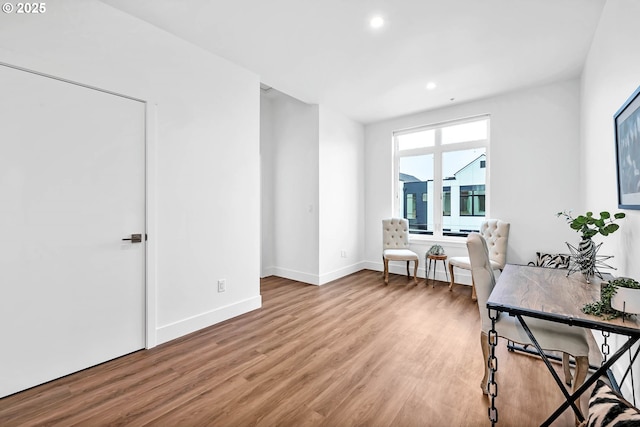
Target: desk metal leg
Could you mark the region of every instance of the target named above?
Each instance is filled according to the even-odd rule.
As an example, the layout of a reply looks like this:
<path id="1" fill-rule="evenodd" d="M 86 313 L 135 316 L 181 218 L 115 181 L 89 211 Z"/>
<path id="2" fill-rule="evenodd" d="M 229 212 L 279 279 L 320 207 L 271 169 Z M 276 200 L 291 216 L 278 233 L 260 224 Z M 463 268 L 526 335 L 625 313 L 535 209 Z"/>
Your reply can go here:
<path id="1" fill-rule="evenodd" d="M 636 359 L 640 352 L 640 347 L 638 347 L 633 357 L 631 357 L 631 353 L 629 354 L 630 358 L 629 365 L 626 370 L 620 382 L 621 386 L 624 382 L 628 374 L 631 372 L 631 388 L 633 395 L 633 402 L 634 406 L 636 405 L 635 388 L 633 373 L 633 366 L 636 360 Z"/>
<path id="2" fill-rule="evenodd" d="M 489 368 L 488 391 L 492 405 L 488 409 L 488 415 L 493 427 L 498 421 L 498 411 L 495 405 L 495 400 L 498 393 L 498 388 L 495 376 L 498 369 L 498 363 L 495 354 L 498 338 L 497 331 L 495 330 L 495 326 L 498 316 L 498 312 L 495 310 L 488 309 L 488 313 L 491 320 L 491 328 L 488 333 L 488 337 L 490 353 L 487 363 Z"/>
<path id="3" fill-rule="evenodd" d="M 564 396 L 566 401 L 572 408 L 577 417 L 580 422 L 584 421 L 584 416 L 575 404 L 575 400 L 581 395 L 577 394 L 571 396 L 564 386 L 562 381 L 554 369 L 545 353 L 540 346 L 521 315 L 516 315 L 516 317 L 539 353 L 543 361 L 561 390 Z M 543 423 L 543 426 L 550 424 L 551 420 L 547 420 L 549 424 Z"/>
<path id="4" fill-rule="evenodd" d="M 638 336 L 632 337 L 630 336 L 625 344 L 619 349 L 589 377 L 585 381 L 572 396 L 574 400 L 585 392 L 597 379 L 606 374 L 608 369 L 627 351 L 640 339 Z M 565 401 L 541 426 L 548 426 L 565 410 L 569 407 L 569 402 Z"/>
<path id="5" fill-rule="evenodd" d="M 515 315 L 534 345 L 565 396 L 565 402 L 540 426 L 545 427 L 550 426 L 552 422 L 570 406 L 571 406 L 579 420 L 583 421 L 584 417 L 575 404 L 575 400 L 579 398 L 597 379 L 606 374 L 609 368 L 630 348 L 640 339 L 640 337 L 629 337 L 626 343 L 619 349 L 590 376 L 585 381 L 571 396 L 566 390 L 560 379 L 542 350 L 540 346 L 520 314 Z"/>

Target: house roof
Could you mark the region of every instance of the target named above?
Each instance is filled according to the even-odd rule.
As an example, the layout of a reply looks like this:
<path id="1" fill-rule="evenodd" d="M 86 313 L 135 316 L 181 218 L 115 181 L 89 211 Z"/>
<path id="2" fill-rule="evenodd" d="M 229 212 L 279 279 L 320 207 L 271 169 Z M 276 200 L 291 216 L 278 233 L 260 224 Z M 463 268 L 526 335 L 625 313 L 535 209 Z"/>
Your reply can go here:
<path id="1" fill-rule="evenodd" d="M 486 158 L 486 154 L 484 153 L 483 153 L 473 160 L 454 173 L 454 176 L 460 173 L 478 161 L 482 158 Z"/>
<path id="2" fill-rule="evenodd" d="M 399 180 L 402 182 L 421 182 L 421 180 L 414 176 L 409 174 L 407 174 L 400 172 L 399 175 Z"/>

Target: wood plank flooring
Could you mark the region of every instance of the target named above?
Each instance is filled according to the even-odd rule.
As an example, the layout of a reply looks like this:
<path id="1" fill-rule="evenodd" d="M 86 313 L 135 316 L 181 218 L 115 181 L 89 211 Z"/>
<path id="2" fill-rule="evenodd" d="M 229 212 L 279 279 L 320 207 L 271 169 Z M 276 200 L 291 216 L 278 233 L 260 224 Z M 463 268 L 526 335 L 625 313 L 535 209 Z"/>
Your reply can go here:
<path id="1" fill-rule="evenodd" d="M 141 426 L 487 426 L 487 400 L 479 388 L 483 363 L 479 339 L 479 315 L 468 286 L 457 286 L 451 292 L 444 282 L 415 285 L 404 276 L 390 275 L 389 285 L 385 285 L 381 273 L 366 270 L 319 287 L 274 277 L 261 280 L 262 308 L 163 345 L 129 355 L 0 400 L 0 426 L 91 426 L 116 425 Z M 562 401 L 562 396 L 542 362 L 531 356 L 507 352 L 503 340 L 498 350 L 499 426 L 538 426 Z M 555 426 L 574 426 L 573 414 L 565 412 Z"/>

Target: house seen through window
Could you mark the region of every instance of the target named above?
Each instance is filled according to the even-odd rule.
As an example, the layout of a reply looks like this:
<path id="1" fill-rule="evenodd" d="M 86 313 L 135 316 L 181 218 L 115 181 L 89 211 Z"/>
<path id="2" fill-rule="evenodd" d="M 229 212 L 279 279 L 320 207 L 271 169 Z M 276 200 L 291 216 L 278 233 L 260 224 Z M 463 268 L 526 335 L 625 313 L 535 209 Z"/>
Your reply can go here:
<path id="1" fill-rule="evenodd" d="M 463 236 L 473 231 L 479 231 L 480 224 L 485 218 L 485 211 L 487 188 L 486 178 L 487 164 L 487 150 L 489 142 L 489 116 L 482 116 L 469 119 L 428 126 L 394 133 L 395 171 L 396 180 L 395 193 L 395 209 L 397 215 L 409 220 L 410 233 L 443 236 Z"/>

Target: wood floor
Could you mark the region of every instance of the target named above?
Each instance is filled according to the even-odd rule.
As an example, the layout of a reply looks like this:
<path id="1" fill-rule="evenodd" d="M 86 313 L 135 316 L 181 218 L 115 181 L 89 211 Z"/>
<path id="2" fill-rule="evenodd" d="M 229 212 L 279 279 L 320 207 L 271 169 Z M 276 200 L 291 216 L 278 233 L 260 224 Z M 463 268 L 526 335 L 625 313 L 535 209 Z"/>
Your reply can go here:
<path id="1" fill-rule="evenodd" d="M 320 287 L 312 286 L 274 277 L 262 280 L 263 308 L 157 347 L 132 354 L 0 400 L 0 426 L 49 425 L 56 426 L 147 425 L 168 426 L 488 426 L 487 399 L 479 390 L 483 364 L 479 336 L 479 315 L 468 286 L 457 286 L 451 293 L 443 281 L 425 287 L 424 280 L 417 286 L 404 276 L 390 275 L 390 284 L 385 286 L 380 272 L 363 271 Z M 502 339 L 499 350 L 498 393 L 499 426 L 537 426 L 562 402 L 562 396 L 542 362 L 531 356 L 507 352 Z M 565 412 L 555 426 L 574 426 L 573 414 Z"/>

